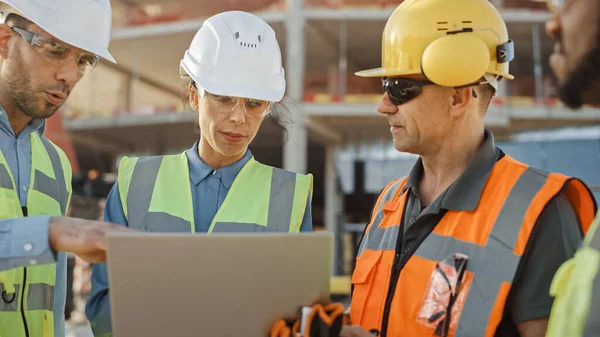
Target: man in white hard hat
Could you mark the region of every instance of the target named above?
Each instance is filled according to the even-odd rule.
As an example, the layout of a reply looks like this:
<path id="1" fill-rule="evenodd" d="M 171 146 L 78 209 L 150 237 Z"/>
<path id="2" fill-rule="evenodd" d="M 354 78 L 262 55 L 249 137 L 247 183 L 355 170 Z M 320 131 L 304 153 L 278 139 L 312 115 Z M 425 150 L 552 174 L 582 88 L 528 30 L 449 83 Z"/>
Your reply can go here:
<path id="1" fill-rule="evenodd" d="M 64 217 L 70 200 L 72 171 L 68 160 L 63 151 L 44 137 L 45 119 L 53 115 L 64 102 L 80 79 L 95 67 L 100 57 L 115 62 L 108 50 L 111 22 L 111 8 L 109 0 L 3 0 L 0 4 L 0 337 L 20 337 L 65 336 L 64 312 L 66 293 L 66 251 L 70 251 L 91 262 L 105 261 L 104 237 L 108 232 L 128 230 L 113 224 Z"/>

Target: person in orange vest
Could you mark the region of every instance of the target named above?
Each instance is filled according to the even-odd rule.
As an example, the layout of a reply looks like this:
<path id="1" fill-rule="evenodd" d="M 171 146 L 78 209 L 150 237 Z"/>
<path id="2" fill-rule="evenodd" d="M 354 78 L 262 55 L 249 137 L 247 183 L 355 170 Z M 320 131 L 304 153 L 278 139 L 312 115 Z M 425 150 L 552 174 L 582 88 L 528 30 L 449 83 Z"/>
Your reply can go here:
<path id="1" fill-rule="evenodd" d="M 514 47 L 500 14 L 488 0 L 405 0 L 391 15 L 383 32 L 382 67 L 359 72 L 358 76 L 382 78 L 384 94 L 377 109 L 389 122 L 394 146 L 398 151 L 418 154 L 419 158 L 408 176 L 391 181 L 380 194 L 358 248 L 355 269 L 352 276 L 352 296 L 348 324 L 342 330 L 341 337 L 467 336 L 488 337 L 499 336 L 544 337 L 553 301 L 549 293 L 552 278 L 561 264 L 572 257 L 593 220 L 597 207 L 594 197 L 582 180 L 556 173 L 545 172 L 517 161 L 495 146 L 493 133 L 484 127 L 484 116 L 501 80 L 510 80 L 509 63 L 514 58 Z"/>

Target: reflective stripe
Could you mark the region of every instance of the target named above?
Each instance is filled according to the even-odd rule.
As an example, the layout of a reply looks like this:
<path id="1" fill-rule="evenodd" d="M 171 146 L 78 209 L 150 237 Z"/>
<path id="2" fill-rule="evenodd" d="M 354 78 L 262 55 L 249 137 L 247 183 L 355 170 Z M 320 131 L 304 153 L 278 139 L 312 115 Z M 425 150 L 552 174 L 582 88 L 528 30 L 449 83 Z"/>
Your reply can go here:
<path id="1" fill-rule="evenodd" d="M 0 282 L 0 312 L 13 312 L 17 311 L 17 306 L 19 302 L 18 294 L 20 293 L 20 284 L 14 284 L 15 293 L 9 294 L 4 294 L 5 289 L 4 288 L 4 284 Z M 4 299 L 11 301 L 9 304 Z"/>
<path id="2" fill-rule="evenodd" d="M 273 168 L 270 186 L 270 195 L 268 209 L 267 227 L 253 223 L 233 222 L 216 222 L 212 232 L 262 232 L 290 232 L 291 218 L 295 193 L 296 181 L 296 174 L 294 173 L 275 168 Z"/>
<path id="3" fill-rule="evenodd" d="M 382 229 L 378 227 L 384 216 L 383 208 L 386 201 L 390 201 L 393 199 L 394 193 L 399 192 L 398 188 L 405 179 L 400 179 L 389 187 L 381 199 L 371 229 L 365 234 L 358 250 L 357 256 L 361 256 L 365 249 L 376 250 L 395 250 L 396 242 L 399 232 L 399 227 L 390 227 L 386 229 Z"/>
<path id="4" fill-rule="evenodd" d="M 34 184 L 33 189 L 49 196 L 55 200 L 60 204 L 61 214 L 65 214 L 67 205 L 68 193 L 61 161 L 58 153 L 54 146 L 45 138 L 40 138 L 48 154 L 54 174 L 55 178 L 54 180 L 42 172 L 36 169 L 34 179 Z"/>
<path id="5" fill-rule="evenodd" d="M 38 310 L 44 310 L 53 311 L 54 292 L 54 286 L 42 283 L 38 283 L 34 284 L 30 284 L 29 286 L 27 302 L 27 311 Z M 11 294 L 4 294 L 0 296 L 0 312 L 14 312 L 18 310 L 18 304 L 20 301 L 20 284 L 14 284 L 15 293 Z M 4 292 L 4 285 L 0 282 L 0 294 Z M 12 301 L 8 304 L 4 299 Z"/>
<path id="6" fill-rule="evenodd" d="M 496 220 L 485 246 L 431 233 L 418 248 L 414 255 L 432 261 L 441 261 L 455 253 L 461 253 L 469 256 L 467 270 L 474 273 L 470 292 L 467 297 L 456 332 L 456 336 L 484 336 L 486 331 L 490 315 L 502 282 L 512 283 L 520 261 L 520 256 L 513 253 L 524 218 L 532 201 L 544 184 L 548 177 L 529 167 L 519 178 L 506 200 Z M 385 228 L 372 228 L 369 232 L 369 240 L 361 246 L 361 254 L 363 249 L 378 250 L 395 250 L 400 227 L 396 226 Z M 385 200 L 392 199 L 386 195 L 382 200 L 375 224 L 379 225 L 383 216 L 382 208 Z"/>
<path id="7" fill-rule="evenodd" d="M 191 223 L 185 219 L 162 212 L 149 212 L 152 197 L 163 157 L 138 158 L 133 171 L 127 197 L 128 209 L 128 221 L 130 228 L 152 232 L 191 232 Z M 217 233 L 230 232 L 289 232 L 296 185 L 296 173 L 274 168 L 272 173 L 268 214 L 267 223 L 269 228 L 253 223 L 217 222 L 212 231 Z"/>
<path id="8" fill-rule="evenodd" d="M 595 229 L 593 235 L 593 236 L 590 242 L 590 247 L 598 251 L 600 251 L 600 225 L 597 226 L 599 227 Z"/>
<path id="9" fill-rule="evenodd" d="M 594 279 L 592 290 L 591 303 L 586 319 L 583 333 L 583 337 L 596 337 L 600 336 L 600 319 L 598 319 L 600 310 L 600 273 L 597 273 Z"/>
<path id="10" fill-rule="evenodd" d="M 138 159 L 133 171 L 127 197 L 128 209 L 128 223 L 130 228 L 151 232 L 191 232 L 191 223 L 181 218 L 162 212 L 149 212 L 150 205 L 156 181 L 163 157 L 148 157 Z"/>
<path id="11" fill-rule="evenodd" d="M 0 163 L 0 188 L 2 188 L 14 190 L 13 182 L 12 181 L 9 173 L 6 166 L 5 165 Z"/>
<path id="12" fill-rule="evenodd" d="M 291 172 L 286 171 L 273 167 L 271 183 L 267 225 L 269 227 L 269 231 L 284 232 L 289 232 L 296 185 L 296 174 Z"/>
<path id="13" fill-rule="evenodd" d="M 506 199 L 493 227 L 484 250 L 474 255 L 467 255 L 470 257 L 468 265 L 474 265 L 476 268 L 467 268 L 474 273 L 471 287 L 472 291 L 468 295 L 461 315 L 466 318 L 459 321 L 456 332 L 456 336 L 481 336 L 485 335 L 489 319 L 502 283 L 505 282 L 512 283 L 518 268 L 520 257 L 513 252 L 516 245 L 519 233 L 526 214 L 531 203 L 539 191 L 546 184 L 547 176 L 534 169 L 528 168 L 519 178 Z M 488 294 L 491 296 L 481 296 L 477 293 Z"/>
<path id="14" fill-rule="evenodd" d="M 54 292 L 54 287 L 48 284 L 40 283 L 30 284 L 29 286 L 27 302 L 27 307 L 28 311 L 37 310 L 46 310 L 51 311 L 53 310 Z"/>
<path id="15" fill-rule="evenodd" d="M 252 223 L 223 222 L 219 222 L 215 224 L 212 233 L 216 233 L 239 232 L 265 232 L 268 230 L 267 227 Z"/>

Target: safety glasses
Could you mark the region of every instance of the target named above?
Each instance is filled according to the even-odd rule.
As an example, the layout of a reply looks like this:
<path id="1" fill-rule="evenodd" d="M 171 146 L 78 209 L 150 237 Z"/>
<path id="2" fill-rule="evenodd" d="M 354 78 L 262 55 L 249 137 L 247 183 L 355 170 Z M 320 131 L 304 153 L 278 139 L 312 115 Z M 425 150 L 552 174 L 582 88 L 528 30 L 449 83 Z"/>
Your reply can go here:
<path id="1" fill-rule="evenodd" d="M 218 95 L 210 93 L 202 88 L 196 87 L 202 98 L 209 104 L 210 108 L 215 110 L 221 113 L 228 114 L 232 112 L 240 106 L 243 107 L 244 111 L 247 116 L 256 118 L 265 117 L 272 109 L 273 103 L 267 101 L 247 98 L 228 96 Z"/>
<path id="2" fill-rule="evenodd" d="M 387 93 L 390 100 L 394 105 L 402 105 L 419 96 L 423 91 L 423 87 L 429 85 L 433 85 L 433 82 L 426 80 L 420 80 L 404 78 L 396 78 L 390 79 L 385 76 L 382 80 L 382 87 L 384 92 Z"/>
<path id="3" fill-rule="evenodd" d="M 69 60 L 73 54 L 72 48 L 54 40 L 45 38 L 39 35 L 21 28 L 12 26 L 14 27 L 9 27 L 18 34 L 29 44 L 35 49 L 46 59 L 58 64 L 61 64 Z M 85 52 L 81 53 L 77 53 L 77 70 L 80 75 L 85 75 L 91 72 L 97 65 L 99 61 L 99 57 L 94 54 Z"/>

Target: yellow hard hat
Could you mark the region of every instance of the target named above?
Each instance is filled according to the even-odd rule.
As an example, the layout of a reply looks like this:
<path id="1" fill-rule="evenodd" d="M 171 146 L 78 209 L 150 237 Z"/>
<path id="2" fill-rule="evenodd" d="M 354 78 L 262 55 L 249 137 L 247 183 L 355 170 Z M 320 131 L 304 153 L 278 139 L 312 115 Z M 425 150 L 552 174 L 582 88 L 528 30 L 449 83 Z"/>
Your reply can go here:
<path id="1" fill-rule="evenodd" d="M 382 67 L 358 72 L 355 74 L 362 77 L 389 77 L 422 74 L 435 83 L 442 86 L 455 87 L 477 83 L 484 77 L 488 79 L 502 78 L 513 79 L 509 72 L 509 63 L 514 57 L 514 48 L 513 41 L 509 40 L 506 26 L 500 14 L 488 0 L 406 0 L 398 6 L 386 23 L 382 39 Z"/>

